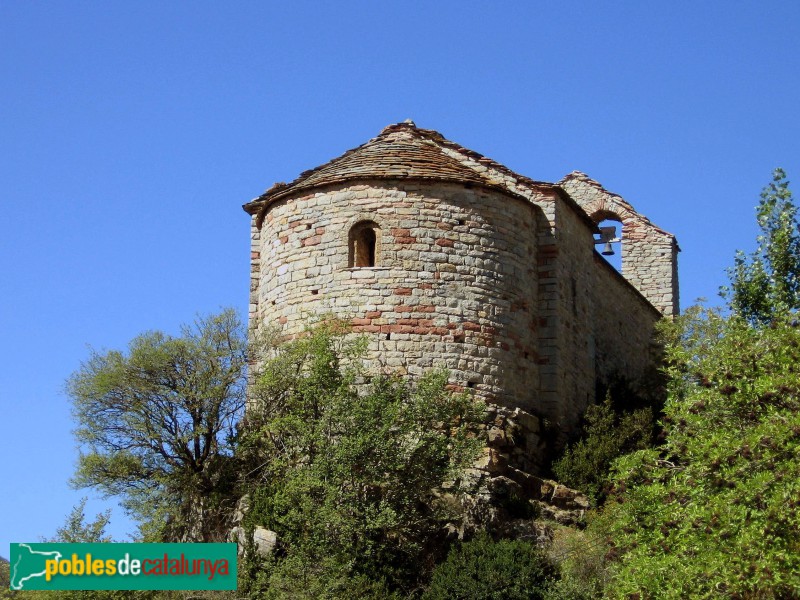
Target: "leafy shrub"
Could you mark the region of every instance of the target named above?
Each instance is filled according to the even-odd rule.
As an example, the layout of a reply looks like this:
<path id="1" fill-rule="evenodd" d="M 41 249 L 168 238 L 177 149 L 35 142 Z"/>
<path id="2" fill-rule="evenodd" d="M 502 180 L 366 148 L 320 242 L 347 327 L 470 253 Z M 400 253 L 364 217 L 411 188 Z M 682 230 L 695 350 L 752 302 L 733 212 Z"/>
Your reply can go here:
<path id="1" fill-rule="evenodd" d="M 502 540 L 495 542 L 488 535 L 484 534 L 474 539 L 454 547 L 445 561 L 434 569 L 430 585 L 423 596 L 423 600 L 450 600 L 456 598 L 466 600 L 529 600 L 544 599 L 555 570 L 542 551 L 531 544 L 520 540 Z"/>
<path id="2" fill-rule="evenodd" d="M 652 443 L 654 423 L 652 409 L 640 409 L 630 413 L 617 413 L 613 408 L 609 394 L 603 403 L 589 407 L 584 416 L 585 424 L 583 436 L 575 443 L 566 448 L 561 458 L 554 462 L 551 469 L 559 482 L 585 492 L 597 501 L 604 497 L 603 489 L 609 480 L 610 467 L 613 460 L 625 453 L 649 447 Z"/>
<path id="3" fill-rule="evenodd" d="M 354 600 L 399 600 L 404 597 L 390 591 L 385 580 L 376 575 L 371 576 L 354 573 L 350 562 L 337 556 L 320 557 L 317 561 L 309 560 L 308 556 L 296 554 L 277 561 L 272 561 L 268 568 L 261 573 L 263 594 L 258 595 L 250 593 L 247 597 L 257 597 L 266 600 Z"/>
<path id="4" fill-rule="evenodd" d="M 438 491 L 447 485 L 449 494 L 459 494 L 460 471 L 474 462 L 480 444 L 471 432 L 482 418 L 483 406 L 466 395 L 454 394 L 446 389 L 447 373 L 433 372 L 412 383 L 393 376 L 368 377 L 363 368 L 363 341 L 344 338 L 334 323 L 311 330 L 308 335 L 278 348 L 276 355 L 261 368 L 254 390 L 254 402 L 248 413 L 249 425 L 241 440 L 239 458 L 248 465 L 250 480 L 244 483 L 254 502 L 244 521 L 245 527 L 263 526 L 277 533 L 280 548 L 268 575 L 257 575 L 261 589 L 279 589 L 293 578 L 286 573 L 301 573 L 320 597 L 351 597 L 355 585 L 362 589 L 368 580 L 386 580 L 387 589 L 409 591 L 429 573 L 444 522 L 455 517 L 451 509 L 461 504 L 440 502 Z"/>
<path id="5" fill-rule="evenodd" d="M 579 530 L 564 526 L 556 526 L 553 539 L 547 550 L 548 557 L 558 570 L 560 578 L 549 588 L 546 600 L 590 600 L 602 597 L 604 588 L 607 583 L 607 572 L 608 560 L 606 556 L 609 548 L 605 539 L 585 530 Z"/>

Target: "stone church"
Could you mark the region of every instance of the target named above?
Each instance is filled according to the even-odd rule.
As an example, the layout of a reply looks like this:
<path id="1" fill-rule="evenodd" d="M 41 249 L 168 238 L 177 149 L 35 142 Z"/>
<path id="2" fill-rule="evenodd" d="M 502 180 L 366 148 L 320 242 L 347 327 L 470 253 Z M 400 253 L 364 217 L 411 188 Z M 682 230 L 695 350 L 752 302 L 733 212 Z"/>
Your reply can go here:
<path id="1" fill-rule="evenodd" d="M 434 367 L 448 368 L 454 389 L 467 389 L 491 403 L 545 418 L 565 433 L 573 429 L 600 386 L 621 377 L 634 386 L 641 385 L 652 360 L 652 326 L 659 318 L 679 313 L 676 238 L 652 223 L 624 200 L 581 172 L 572 172 L 557 183 L 538 182 L 409 121 L 386 127 L 378 136 L 323 165 L 303 173 L 289 184 L 279 183 L 243 207 L 252 219 L 250 327 L 279 326 L 290 337 L 301 333 L 315 315 L 333 314 L 351 322 L 353 331 L 370 337 L 368 356 L 374 368 L 414 376 Z M 613 247 L 622 254 L 621 274 L 600 253 Z M 619 222 L 620 230 L 597 226 L 610 220 Z"/>

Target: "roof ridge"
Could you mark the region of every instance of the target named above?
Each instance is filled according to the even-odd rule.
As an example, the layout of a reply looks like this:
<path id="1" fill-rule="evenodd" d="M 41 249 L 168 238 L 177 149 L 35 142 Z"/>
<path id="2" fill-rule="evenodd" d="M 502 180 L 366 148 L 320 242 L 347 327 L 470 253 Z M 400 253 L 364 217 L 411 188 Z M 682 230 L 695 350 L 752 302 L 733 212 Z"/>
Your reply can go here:
<path id="1" fill-rule="evenodd" d="M 570 180 L 578 180 L 598 190 L 620 204 L 623 208 L 655 230 L 675 238 L 673 234 L 654 224 L 649 217 L 638 212 L 631 203 L 618 193 L 610 191 L 596 180 L 579 170 L 574 170 L 566 175 L 558 182 L 557 186 L 562 186 Z"/>
<path id="2" fill-rule="evenodd" d="M 474 150 L 468 148 L 458 143 L 448 139 L 438 132 L 433 130 L 419 130 L 425 134 L 431 132 L 437 136 L 440 143 L 445 146 L 483 165 L 494 169 L 528 186 L 539 187 L 547 187 L 551 188 L 556 187 L 553 183 L 533 179 L 517 172 L 503 164 Z"/>
<path id="3" fill-rule="evenodd" d="M 582 171 L 574 170 L 562 178 L 556 185 L 561 186 L 568 181 L 577 179 L 595 188 L 609 196 L 617 199 L 628 208 L 635 213 L 638 214 L 631 204 L 624 197 L 617 193 L 609 190 L 600 183 Z"/>
<path id="4" fill-rule="evenodd" d="M 599 182 L 580 170 L 574 170 L 563 177 L 557 184 L 560 185 L 565 182 L 572 179 L 578 179 L 611 195 L 618 195 L 608 190 L 601 184 Z"/>

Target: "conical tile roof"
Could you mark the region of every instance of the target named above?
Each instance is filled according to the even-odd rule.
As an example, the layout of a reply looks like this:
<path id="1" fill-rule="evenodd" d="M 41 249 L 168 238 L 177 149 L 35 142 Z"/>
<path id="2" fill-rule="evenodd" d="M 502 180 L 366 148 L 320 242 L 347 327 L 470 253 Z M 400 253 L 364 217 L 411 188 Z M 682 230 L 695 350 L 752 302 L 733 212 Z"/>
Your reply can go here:
<path id="1" fill-rule="evenodd" d="M 445 138 L 437 131 L 418 128 L 412 121 L 386 126 L 377 137 L 320 166 L 302 173 L 291 183 L 277 183 L 260 196 L 243 206 L 247 213 L 256 214 L 275 201 L 298 192 L 326 185 L 356 180 L 397 179 L 444 181 L 473 184 L 500 190 L 510 195 L 520 197 L 520 190 L 548 190 L 561 196 L 588 221 L 588 216 L 556 185 L 531 179 L 516 173 L 507 167 Z"/>
<path id="2" fill-rule="evenodd" d="M 488 184 L 477 172 L 444 153 L 435 140 L 442 137 L 438 132 L 418 129 L 411 122 L 387 126 L 377 137 L 349 151 L 325 164 L 303 173 L 289 184 L 276 184 L 254 202 L 271 201 L 298 191 L 345 181 L 361 179 L 426 179 L 444 181 L 468 182 L 478 184 Z"/>

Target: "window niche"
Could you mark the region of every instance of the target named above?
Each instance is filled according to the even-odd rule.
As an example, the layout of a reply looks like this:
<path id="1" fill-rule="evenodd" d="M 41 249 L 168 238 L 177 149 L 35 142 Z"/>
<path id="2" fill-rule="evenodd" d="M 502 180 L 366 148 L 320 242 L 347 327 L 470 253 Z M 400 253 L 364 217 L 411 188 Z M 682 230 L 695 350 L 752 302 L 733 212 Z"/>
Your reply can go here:
<path id="1" fill-rule="evenodd" d="M 374 221 L 361 221 L 353 226 L 349 233 L 349 268 L 375 267 L 380 265 L 380 258 L 381 232 L 379 227 Z"/>

